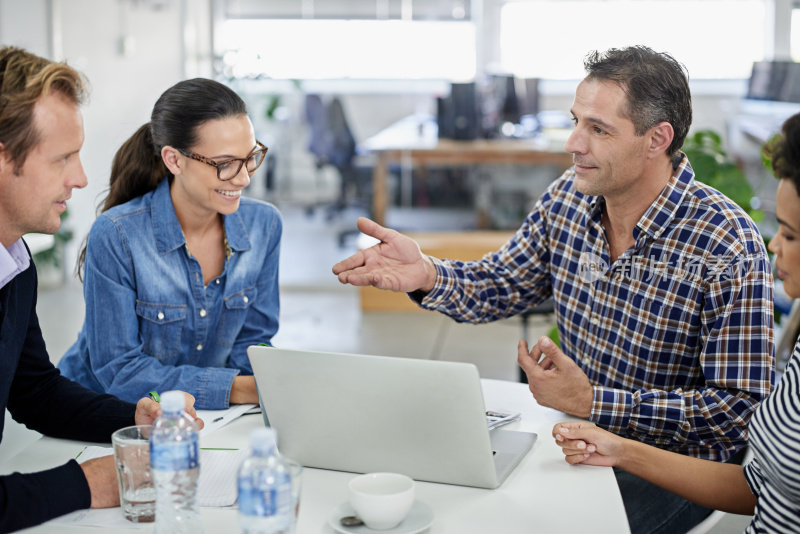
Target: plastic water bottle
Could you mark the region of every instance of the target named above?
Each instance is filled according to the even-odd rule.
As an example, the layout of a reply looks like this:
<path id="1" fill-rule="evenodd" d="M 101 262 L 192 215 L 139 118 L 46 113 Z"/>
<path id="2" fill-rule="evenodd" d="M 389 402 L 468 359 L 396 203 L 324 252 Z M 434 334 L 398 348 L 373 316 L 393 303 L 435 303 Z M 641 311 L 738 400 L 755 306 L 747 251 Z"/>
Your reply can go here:
<path id="1" fill-rule="evenodd" d="M 156 491 L 155 532 L 159 534 L 194 533 L 203 532 L 196 498 L 199 474 L 198 447 L 198 429 L 196 423 L 184 410 L 185 405 L 184 394 L 178 391 L 170 391 L 161 394 L 161 408 L 163 413 L 153 423 L 150 440 L 150 456 L 152 476 Z"/>
<path id="2" fill-rule="evenodd" d="M 263 427 L 254 430 L 251 435 L 251 456 L 243 461 L 238 471 L 238 502 L 240 522 L 243 534 L 288 534 L 292 532 L 295 519 L 295 509 L 292 492 L 292 476 L 282 458 L 276 451 L 276 437 L 274 429 Z"/>

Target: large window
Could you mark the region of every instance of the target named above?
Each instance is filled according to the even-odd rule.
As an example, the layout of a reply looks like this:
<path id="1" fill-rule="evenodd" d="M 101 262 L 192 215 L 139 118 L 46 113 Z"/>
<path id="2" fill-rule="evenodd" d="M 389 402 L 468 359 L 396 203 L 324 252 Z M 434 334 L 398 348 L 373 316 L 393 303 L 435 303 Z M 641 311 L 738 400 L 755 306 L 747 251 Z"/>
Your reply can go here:
<path id="1" fill-rule="evenodd" d="M 791 51 L 791 57 L 793 61 L 800 61 L 800 9 L 794 8 L 791 15 L 791 37 L 790 41 Z"/>
<path id="2" fill-rule="evenodd" d="M 457 81 L 472 79 L 475 74 L 476 42 L 474 25 L 467 21 L 316 19 L 228 19 L 222 25 L 218 42 L 224 52 L 222 66 L 224 76 L 239 78 L 310 79 L 443 79 Z"/>
<path id="3" fill-rule="evenodd" d="M 520 76 L 559 79 L 579 79 L 583 77 L 583 59 L 588 51 L 640 44 L 669 53 L 686 66 L 692 79 L 722 79 L 749 78 L 753 61 L 764 60 L 765 44 L 765 5 L 763 0 L 704 0 L 698 1 L 658 0 L 607 0 L 602 2 L 569 0 L 528 0 L 506 2 L 501 9 L 500 50 L 502 69 Z"/>

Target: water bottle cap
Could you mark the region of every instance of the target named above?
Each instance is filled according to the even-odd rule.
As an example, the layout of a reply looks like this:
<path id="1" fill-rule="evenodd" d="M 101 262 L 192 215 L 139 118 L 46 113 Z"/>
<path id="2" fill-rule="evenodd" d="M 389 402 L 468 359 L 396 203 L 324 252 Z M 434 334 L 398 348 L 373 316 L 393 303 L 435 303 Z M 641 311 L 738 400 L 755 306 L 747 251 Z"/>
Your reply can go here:
<path id="1" fill-rule="evenodd" d="M 161 394 L 161 408 L 163 412 L 178 412 L 183 410 L 185 406 L 184 394 L 179 391 L 169 391 Z"/>
<path id="2" fill-rule="evenodd" d="M 276 442 L 276 434 L 273 428 L 267 427 L 261 427 L 253 430 L 251 433 L 251 445 L 254 450 L 268 450 L 274 447 Z"/>

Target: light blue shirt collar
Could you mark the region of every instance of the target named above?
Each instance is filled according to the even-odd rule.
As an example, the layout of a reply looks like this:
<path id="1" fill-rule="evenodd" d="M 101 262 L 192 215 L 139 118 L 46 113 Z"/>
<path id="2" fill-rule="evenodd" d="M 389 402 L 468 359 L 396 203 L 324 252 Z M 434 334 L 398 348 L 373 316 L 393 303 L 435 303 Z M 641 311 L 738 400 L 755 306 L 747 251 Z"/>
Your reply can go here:
<path id="1" fill-rule="evenodd" d="M 7 248 L 0 245 L 0 289 L 8 283 L 17 275 L 26 270 L 30 265 L 30 256 L 23 240 L 20 238 Z"/>
<path id="2" fill-rule="evenodd" d="M 170 194 L 169 179 L 163 179 L 154 192 L 152 202 L 152 214 L 153 230 L 159 252 L 164 254 L 184 245 L 185 239 L 176 215 Z M 238 211 L 224 217 L 225 232 L 229 247 L 234 251 L 240 252 L 251 249 L 251 245 L 246 226 Z"/>

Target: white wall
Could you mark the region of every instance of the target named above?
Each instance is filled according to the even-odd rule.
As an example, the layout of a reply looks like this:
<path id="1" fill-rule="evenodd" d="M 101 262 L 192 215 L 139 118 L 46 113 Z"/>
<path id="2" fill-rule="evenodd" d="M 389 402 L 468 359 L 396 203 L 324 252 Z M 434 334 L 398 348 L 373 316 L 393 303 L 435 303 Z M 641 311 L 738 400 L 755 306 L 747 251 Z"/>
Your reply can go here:
<path id="1" fill-rule="evenodd" d="M 76 236 L 85 236 L 93 220 L 96 206 L 107 188 L 112 156 L 116 150 L 138 127 L 147 122 L 154 103 L 162 91 L 182 78 L 180 19 L 176 2 L 167 3 L 165 8 L 157 11 L 146 8 L 133 8 L 126 2 L 111 2 L 103 0 L 70 0 L 62 5 L 60 21 L 63 43 L 63 55 L 72 64 L 86 74 L 92 85 L 91 99 L 84 110 L 86 139 L 82 155 L 89 182 L 85 191 L 75 195 L 72 204 L 73 222 Z M 121 42 L 125 39 L 129 44 L 128 51 L 123 51 Z"/>
<path id="2" fill-rule="evenodd" d="M 51 49 L 49 30 L 49 20 L 47 6 L 45 0 L 31 0 L 27 1 L 11 0 L 0 0 L 0 44 L 19 46 L 39 55 L 50 57 Z"/>
<path id="3" fill-rule="evenodd" d="M 50 58 L 63 59 L 86 75 L 91 85 L 90 101 L 83 107 L 86 138 L 81 155 L 89 181 L 87 188 L 74 194 L 69 206 L 70 217 L 68 222 L 77 237 L 68 251 L 67 264 L 73 266 L 76 250 L 95 217 L 95 208 L 107 188 L 112 157 L 119 145 L 148 119 L 153 104 L 163 90 L 183 77 L 180 2 L 160 2 L 158 10 L 143 2 L 96 0 L 0 0 L 0 42 L 23 47 Z M 51 11 L 53 32 L 48 25 L 48 15 Z M 128 43 L 123 51 L 122 42 Z"/>

